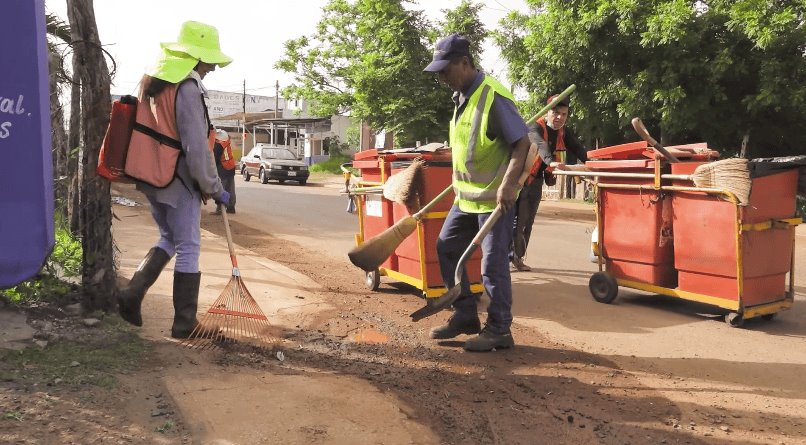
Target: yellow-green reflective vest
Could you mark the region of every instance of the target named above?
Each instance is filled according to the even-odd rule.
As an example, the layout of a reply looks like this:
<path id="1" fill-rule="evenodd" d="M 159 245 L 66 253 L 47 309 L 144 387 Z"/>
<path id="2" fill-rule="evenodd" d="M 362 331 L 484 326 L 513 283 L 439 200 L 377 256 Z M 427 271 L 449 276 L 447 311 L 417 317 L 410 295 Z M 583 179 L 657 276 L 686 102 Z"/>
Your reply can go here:
<path id="1" fill-rule="evenodd" d="M 456 110 L 451 121 L 449 137 L 452 150 L 453 178 L 453 186 L 456 197 L 455 202 L 462 211 L 470 213 L 487 213 L 493 211 L 496 205 L 497 192 L 503 180 L 511 154 L 511 147 L 500 137 L 493 141 L 487 137 L 488 119 L 495 94 L 515 101 L 509 90 L 492 77 L 485 75 L 481 83 L 471 95 L 461 115 L 457 121 Z"/>

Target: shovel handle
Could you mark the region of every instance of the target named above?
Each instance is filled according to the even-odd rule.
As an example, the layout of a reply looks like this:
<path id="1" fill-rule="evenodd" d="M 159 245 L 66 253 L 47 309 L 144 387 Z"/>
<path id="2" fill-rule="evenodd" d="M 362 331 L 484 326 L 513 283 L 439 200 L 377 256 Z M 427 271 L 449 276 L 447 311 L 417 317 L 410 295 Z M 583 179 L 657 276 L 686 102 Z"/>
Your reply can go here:
<path id="1" fill-rule="evenodd" d="M 503 212 L 500 205 L 495 207 L 495 209 L 490 216 L 481 227 L 478 233 L 475 235 L 470 244 L 460 258 L 455 271 L 455 282 L 457 286 L 461 282 L 462 274 L 464 270 L 465 264 L 480 246 L 483 239 L 491 230 L 494 225 L 500 218 Z"/>
<path id="2" fill-rule="evenodd" d="M 651 145 L 656 152 L 664 157 L 668 162 L 673 163 L 679 162 L 679 159 L 677 158 L 669 152 L 651 136 L 639 117 L 632 118 L 633 127 L 639 136 L 650 145 Z"/>

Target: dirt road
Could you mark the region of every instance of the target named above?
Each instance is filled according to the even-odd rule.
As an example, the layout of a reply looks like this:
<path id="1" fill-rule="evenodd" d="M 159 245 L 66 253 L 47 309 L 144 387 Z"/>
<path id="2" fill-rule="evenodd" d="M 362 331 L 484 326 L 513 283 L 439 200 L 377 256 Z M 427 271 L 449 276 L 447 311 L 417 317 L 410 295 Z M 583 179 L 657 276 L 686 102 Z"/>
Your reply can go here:
<path id="1" fill-rule="evenodd" d="M 297 227 L 298 220 L 280 225 L 239 203 L 239 213 L 230 221 L 239 247 L 280 264 L 272 268 L 282 271 L 282 286 L 296 286 L 294 310 L 266 309 L 284 341 L 270 352 L 197 354 L 162 339 L 170 321 L 169 285 L 155 288 L 144 307 L 150 324 L 142 334 L 156 343 L 150 362 L 123 376 L 117 404 L 112 396 L 100 398 L 96 410 L 105 410 L 94 428 L 79 423 L 72 443 L 222 443 L 511 444 L 649 444 L 806 443 L 806 376 L 803 336 L 806 331 L 803 276 L 797 276 L 799 297 L 794 309 L 770 323 L 751 323 L 747 329 L 729 328 L 711 309 L 666 298 L 625 292 L 610 306 L 594 303 L 587 292 L 587 279 L 596 266 L 586 261 L 590 222 L 576 214 L 548 205 L 541 210 L 527 262 L 535 268 L 532 272 L 514 274 L 516 349 L 476 355 L 463 351 L 461 339 L 436 343 L 426 337 L 430 327 L 447 319 L 447 312 L 414 324 L 407 315 L 423 303 L 409 288 L 385 281 L 379 293 L 365 290 L 363 276 L 343 256 L 345 240 L 331 240 L 321 231 Z M 275 206 L 283 206 L 283 198 L 311 203 L 339 198 L 334 187 L 277 187 L 239 184 L 240 201 L 251 189 Z M 175 426 L 167 435 L 152 432 L 165 424 L 165 416 L 149 417 L 155 408 L 170 413 Z M 50 404 L 52 422 L 70 424 L 69 410 Z M 224 235 L 219 219 L 204 213 L 203 227 L 214 234 Z M 805 261 L 806 239 L 798 238 L 798 263 Z M 227 274 L 226 267 L 206 274 Z M 145 215 L 146 209 L 131 210 Z"/>

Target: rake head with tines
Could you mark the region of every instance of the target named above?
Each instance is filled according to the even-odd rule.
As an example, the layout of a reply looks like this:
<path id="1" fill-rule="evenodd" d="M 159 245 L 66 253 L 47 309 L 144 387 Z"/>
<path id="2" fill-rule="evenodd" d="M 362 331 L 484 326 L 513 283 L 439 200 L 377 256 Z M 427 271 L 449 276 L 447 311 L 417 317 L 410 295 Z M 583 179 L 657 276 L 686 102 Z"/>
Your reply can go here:
<path id="1" fill-rule="evenodd" d="M 223 346 L 251 344 L 260 347 L 268 346 L 276 343 L 277 339 L 272 333 L 273 329 L 267 318 L 247 289 L 240 275 L 236 258 L 226 211 L 220 209 L 224 219 L 228 245 L 233 268 L 231 279 L 221 294 L 204 315 L 200 317 L 199 322 L 188 338 L 181 342 L 188 347 L 202 349 Z"/>

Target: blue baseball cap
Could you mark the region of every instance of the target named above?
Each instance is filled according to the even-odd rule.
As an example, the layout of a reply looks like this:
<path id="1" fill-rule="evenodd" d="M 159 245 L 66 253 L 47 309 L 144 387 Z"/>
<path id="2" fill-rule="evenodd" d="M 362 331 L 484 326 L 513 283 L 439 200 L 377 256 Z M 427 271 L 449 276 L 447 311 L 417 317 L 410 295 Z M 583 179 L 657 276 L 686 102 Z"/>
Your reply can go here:
<path id="1" fill-rule="evenodd" d="M 440 72 L 454 59 L 463 56 L 470 56 L 470 43 L 464 36 L 454 33 L 437 41 L 434 51 L 432 62 L 423 70 L 427 72 Z"/>

